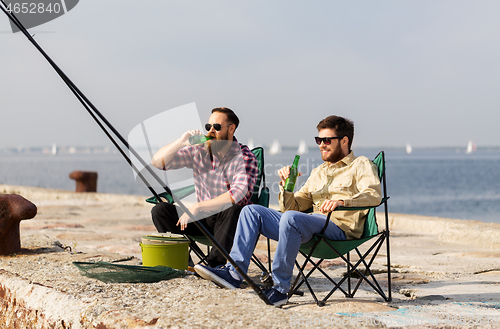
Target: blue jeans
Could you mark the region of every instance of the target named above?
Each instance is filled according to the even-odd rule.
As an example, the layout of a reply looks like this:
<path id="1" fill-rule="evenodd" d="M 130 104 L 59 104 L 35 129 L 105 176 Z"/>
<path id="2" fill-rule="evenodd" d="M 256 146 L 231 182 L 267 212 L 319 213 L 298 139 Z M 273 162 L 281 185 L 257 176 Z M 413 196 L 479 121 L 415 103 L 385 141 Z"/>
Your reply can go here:
<path id="1" fill-rule="evenodd" d="M 243 271 L 247 272 L 252 253 L 260 234 L 278 242 L 272 267 L 272 272 L 275 289 L 285 294 L 289 291 L 293 272 L 294 263 L 301 244 L 309 241 L 315 233 L 320 233 L 325 224 L 326 216 L 318 214 L 307 214 L 296 211 L 288 211 L 284 213 L 258 205 L 244 206 L 240 214 L 233 244 L 230 255 L 235 262 Z M 347 240 L 344 232 L 331 221 L 323 234 L 332 240 Z M 234 271 L 234 267 L 230 264 L 230 269 Z"/>

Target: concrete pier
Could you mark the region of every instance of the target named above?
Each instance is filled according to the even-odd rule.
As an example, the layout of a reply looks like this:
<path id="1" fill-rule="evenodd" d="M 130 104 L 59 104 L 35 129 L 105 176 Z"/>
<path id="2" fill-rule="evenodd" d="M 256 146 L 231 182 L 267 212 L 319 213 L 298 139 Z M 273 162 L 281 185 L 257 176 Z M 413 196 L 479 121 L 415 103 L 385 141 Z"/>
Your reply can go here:
<path id="1" fill-rule="evenodd" d="M 22 195 L 38 205 L 38 213 L 34 220 L 21 222 L 21 251 L 13 255 L 0 257 L 0 328 L 177 328 L 192 327 L 215 328 L 263 328 L 314 327 L 343 328 L 347 327 L 460 328 L 466 327 L 485 328 L 497 328 L 500 324 L 500 224 L 489 224 L 480 222 L 397 214 L 390 214 L 391 226 L 391 259 L 393 274 L 393 302 L 387 303 L 363 284 L 358 296 L 352 299 L 345 298 L 342 293 L 335 293 L 323 308 L 318 308 L 307 291 L 303 297 L 295 297 L 281 309 L 265 305 L 250 288 L 231 290 L 220 289 L 211 283 L 191 275 L 181 278 L 147 284 L 109 284 L 82 276 L 72 262 L 77 261 L 117 261 L 121 264 L 141 264 L 141 254 L 139 243 L 142 235 L 155 232 L 150 217 L 151 206 L 144 201 L 145 197 L 96 193 L 87 194 L 43 189 L 0 185 L 0 191 Z M 338 278 L 346 269 L 331 261 L 323 270 Z M 325 294 L 330 283 L 318 276 L 311 282 Z M 375 262 L 383 285 L 385 258 L 378 258 Z M 266 255 L 265 244 L 259 242 L 256 254 Z M 257 280 L 260 274 L 257 268 L 251 267 L 249 275 Z"/>

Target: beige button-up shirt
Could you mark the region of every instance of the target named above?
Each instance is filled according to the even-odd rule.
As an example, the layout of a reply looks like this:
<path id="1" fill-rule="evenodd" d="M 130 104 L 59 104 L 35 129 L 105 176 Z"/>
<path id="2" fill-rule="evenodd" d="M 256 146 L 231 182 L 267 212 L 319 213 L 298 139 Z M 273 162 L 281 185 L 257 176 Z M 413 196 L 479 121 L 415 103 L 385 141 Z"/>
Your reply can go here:
<path id="1" fill-rule="evenodd" d="M 289 210 L 306 211 L 312 207 L 314 213 L 320 213 L 319 208 L 325 200 L 343 200 L 346 207 L 353 207 L 376 206 L 381 202 L 381 188 L 376 166 L 365 156 L 355 157 L 352 151 L 349 155 L 336 163 L 325 162 L 311 172 L 310 176 L 300 190 L 294 193 L 286 191 L 280 185 L 279 203 L 281 212 Z M 345 232 L 347 239 L 360 238 L 363 232 L 365 220 L 368 210 L 361 211 L 333 211 L 330 220 Z"/>

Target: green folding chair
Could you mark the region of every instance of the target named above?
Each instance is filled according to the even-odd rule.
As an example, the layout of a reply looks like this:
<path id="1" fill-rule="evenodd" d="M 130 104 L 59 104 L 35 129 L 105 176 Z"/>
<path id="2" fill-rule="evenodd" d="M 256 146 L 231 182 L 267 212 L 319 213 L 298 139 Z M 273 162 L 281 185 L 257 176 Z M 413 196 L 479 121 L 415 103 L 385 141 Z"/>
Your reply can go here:
<path id="1" fill-rule="evenodd" d="M 383 187 L 383 199 L 379 205 L 371 207 L 339 207 L 335 210 L 369 210 L 365 223 L 362 236 L 358 239 L 340 241 L 330 240 L 321 234 L 316 234 L 310 241 L 301 245 L 299 253 L 306 258 L 301 267 L 295 260 L 299 273 L 289 292 L 288 297 L 290 298 L 295 294 L 302 294 L 297 290 L 305 283 L 318 306 L 324 306 L 329 297 L 337 290 L 343 292 L 346 297 L 353 298 L 362 282 L 366 282 L 373 289 L 387 302 L 392 301 L 391 288 L 391 280 L 390 257 L 388 211 L 387 202 L 388 198 L 386 188 L 385 161 L 383 150 L 373 160 L 378 169 L 378 174 Z M 384 242 L 386 243 L 387 253 L 387 269 L 388 293 L 386 294 L 372 272 L 371 266 Z M 346 263 L 347 271 L 343 277 L 336 283 L 319 265 L 326 259 L 334 259 L 339 257 Z M 334 286 L 322 300 L 318 299 L 308 279 L 316 270 L 323 274 Z M 384 204 L 385 220 L 385 229 L 379 232 L 376 220 L 376 208 Z M 355 251 L 360 259 L 353 264 L 350 259 L 350 251 Z M 362 254 L 358 248 L 366 243 L 369 248 Z M 313 264 L 308 273 L 304 273 L 305 268 L 308 263 Z M 323 233 L 329 222 L 332 211 L 327 216 Z M 347 288 L 341 286 L 347 281 Z M 359 269 L 360 265 L 364 265 L 364 269 Z M 320 259 L 315 262 L 312 257 Z"/>
<path id="2" fill-rule="evenodd" d="M 257 180 L 254 186 L 253 193 L 251 200 L 253 204 L 258 204 L 267 207 L 269 206 L 269 190 L 266 184 L 264 168 L 264 149 L 261 147 L 257 147 L 251 150 L 254 154 L 257 160 L 258 172 Z M 213 246 L 209 239 L 204 236 L 198 236 L 184 235 L 190 242 L 190 251 L 194 252 L 200 260 L 200 263 L 208 264 L 207 257 L 209 250 L 209 248 Z M 264 272 L 271 271 L 270 242 L 268 238 L 267 244 L 268 250 L 268 269 L 264 266 L 260 260 L 253 254 L 252 257 L 253 262 Z M 181 199 L 195 192 L 194 184 L 189 186 L 171 191 Z M 173 198 L 166 192 L 159 194 L 159 197 L 163 198 L 165 202 L 174 203 Z M 147 202 L 155 204 L 159 202 L 155 196 L 146 199 Z M 207 253 L 206 255 L 196 243 L 207 246 Z"/>

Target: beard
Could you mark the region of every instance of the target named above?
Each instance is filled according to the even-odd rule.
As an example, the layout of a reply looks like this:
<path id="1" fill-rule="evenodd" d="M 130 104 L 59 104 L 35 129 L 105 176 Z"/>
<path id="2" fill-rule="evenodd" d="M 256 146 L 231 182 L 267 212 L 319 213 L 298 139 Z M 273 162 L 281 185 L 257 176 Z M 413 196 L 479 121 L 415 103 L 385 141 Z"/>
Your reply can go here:
<path id="1" fill-rule="evenodd" d="M 331 150 L 329 154 L 328 155 L 322 154 L 324 153 L 321 154 L 322 158 L 322 160 L 327 162 L 334 163 L 335 163 L 341 160 L 345 157 L 339 143 L 335 149 Z"/>
<path id="2" fill-rule="evenodd" d="M 213 152 L 218 153 L 221 149 L 225 148 L 228 144 L 232 143 L 232 139 L 230 142 L 228 133 L 227 131 L 225 135 L 217 135 L 210 133 L 206 136 L 212 137 L 212 139 L 205 142 L 205 146 L 207 150 L 211 153 Z"/>

